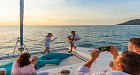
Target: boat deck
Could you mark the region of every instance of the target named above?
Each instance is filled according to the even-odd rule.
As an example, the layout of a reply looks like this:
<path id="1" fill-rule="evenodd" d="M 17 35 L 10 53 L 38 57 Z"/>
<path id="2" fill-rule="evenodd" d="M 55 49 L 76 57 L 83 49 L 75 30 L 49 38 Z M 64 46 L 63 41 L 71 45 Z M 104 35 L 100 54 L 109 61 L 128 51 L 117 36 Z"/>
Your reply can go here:
<path id="1" fill-rule="evenodd" d="M 90 52 L 93 50 L 90 48 L 84 48 L 78 47 L 77 49 L 73 51 L 73 54 L 75 54 L 75 56 L 70 57 L 61 62 L 61 64 L 56 66 L 56 65 L 54 66 L 46 65 L 42 68 L 39 70 L 37 71 L 40 72 L 49 72 L 50 74 L 51 75 L 55 75 L 63 70 L 68 70 L 70 71 L 70 75 L 76 75 L 78 68 L 78 67 L 83 65 L 86 61 L 90 59 Z M 93 72 L 97 72 L 105 70 L 110 70 L 112 69 L 108 66 L 110 61 L 113 59 L 111 55 L 112 54 L 110 54 L 106 52 L 101 52 L 99 58 L 92 64 L 95 65 L 91 67 L 91 71 Z"/>
<path id="2" fill-rule="evenodd" d="M 46 71 L 53 74 L 50 75 L 55 75 L 56 73 L 61 71 L 63 69 L 64 70 L 64 68 L 63 67 L 69 66 L 71 65 L 75 65 L 80 63 L 84 63 L 86 61 L 83 59 L 80 58 L 82 57 L 78 57 L 78 56 L 74 54 L 74 55 L 67 58 L 61 61 L 59 65 L 57 65 L 47 64 L 38 70 L 36 71 L 39 72 L 46 72 Z M 19 55 L 17 53 L 16 55 L 12 55 L 1 57 L 0 56 L 1 59 L 0 61 L 2 66 L 2 64 L 7 64 L 7 63 L 15 61 Z M 60 48 L 62 49 L 58 49 L 50 50 L 50 52 L 67 53 L 66 49 L 67 51 L 67 48 Z M 43 51 L 38 51 L 30 53 L 34 56 L 38 56 L 38 57 L 42 56 L 41 52 Z M 54 70 L 52 72 L 47 70 Z M 67 69 L 69 68 L 65 68 L 65 70 L 69 70 Z M 71 67 L 68 69 L 72 69 L 72 67 Z M 62 69 L 58 69 L 60 68 L 62 67 L 62 68 Z M 56 69 L 58 70 L 55 70 Z"/>
<path id="3" fill-rule="evenodd" d="M 79 66 L 82 66 L 85 62 L 89 60 L 90 56 L 90 52 L 93 50 L 89 48 L 76 47 L 78 48 L 72 52 L 74 55 L 70 57 L 65 59 L 58 65 L 47 64 L 38 70 L 36 71 L 39 72 L 48 72 L 51 74 L 49 75 L 54 75 L 63 70 L 68 70 L 70 71 L 70 75 L 76 75 L 77 70 Z M 110 53 L 105 52 L 101 52 L 99 58 L 92 64 L 95 65 L 91 67 L 91 71 L 93 72 L 97 72 L 105 70 L 110 70 L 112 69 L 108 66 L 110 61 L 113 60 L 113 59 Z M 51 50 L 53 52 L 67 53 L 67 48 L 63 48 L 59 49 Z M 39 56 L 42 54 L 38 52 L 37 53 L 33 53 L 33 54 L 37 54 Z"/>

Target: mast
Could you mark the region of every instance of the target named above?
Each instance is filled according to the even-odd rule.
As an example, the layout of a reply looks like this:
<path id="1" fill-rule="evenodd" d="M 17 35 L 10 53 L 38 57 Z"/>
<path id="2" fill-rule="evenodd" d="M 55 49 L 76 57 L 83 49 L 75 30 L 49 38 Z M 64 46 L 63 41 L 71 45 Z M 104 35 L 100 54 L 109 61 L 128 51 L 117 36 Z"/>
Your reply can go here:
<path id="1" fill-rule="evenodd" d="M 22 50 L 23 46 L 23 26 L 24 14 L 24 0 L 20 0 L 20 47 Z"/>
<path id="2" fill-rule="evenodd" d="M 23 28 L 24 14 L 24 0 L 20 0 L 19 5 L 20 3 L 20 38 L 17 38 L 17 42 L 16 41 L 15 47 L 13 52 L 13 56 L 14 55 L 16 47 L 17 47 L 17 43 L 19 42 L 20 42 L 20 48 L 17 49 L 20 51 L 21 51 L 21 54 L 25 47 L 26 50 L 27 50 L 28 54 L 29 52 L 23 42 Z M 24 47 L 23 47 L 23 46 L 24 46 Z"/>

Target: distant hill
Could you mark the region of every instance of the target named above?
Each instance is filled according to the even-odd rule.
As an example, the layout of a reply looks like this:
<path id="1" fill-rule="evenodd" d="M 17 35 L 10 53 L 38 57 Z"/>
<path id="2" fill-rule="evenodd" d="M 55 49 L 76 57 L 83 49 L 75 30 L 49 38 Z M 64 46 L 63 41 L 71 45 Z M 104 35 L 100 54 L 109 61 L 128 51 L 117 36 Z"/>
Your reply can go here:
<path id="1" fill-rule="evenodd" d="M 116 25 L 140 25 L 140 19 L 132 19 L 134 20 L 130 20 L 126 22 L 118 24 Z"/>

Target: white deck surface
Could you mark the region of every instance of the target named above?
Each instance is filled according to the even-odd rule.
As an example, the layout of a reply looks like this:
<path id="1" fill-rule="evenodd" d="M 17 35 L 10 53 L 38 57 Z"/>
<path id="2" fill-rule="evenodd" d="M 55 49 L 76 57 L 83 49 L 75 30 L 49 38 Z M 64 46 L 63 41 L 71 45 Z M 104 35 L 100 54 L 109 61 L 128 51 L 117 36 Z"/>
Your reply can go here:
<path id="1" fill-rule="evenodd" d="M 106 52 L 102 52 L 101 54 L 100 52 L 99 58 L 96 60 L 91 68 L 92 73 L 93 72 L 97 72 L 105 70 L 109 70 L 112 69 L 108 66 L 110 61 L 113 60 L 113 59 L 111 54 Z M 90 59 L 90 53 L 93 49 L 88 48 L 84 48 L 78 47 L 77 50 L 76 50 L 73 52 L 87 59 Z"/>
<path id="2" fill-rule="evenodd" d="M 57 68 L 49 69 L 47 69 L 51 67 L 46 66 L 42 69 L 38 70 L 38 72 L 41 71 L 49 72 L 51 74 L 49 75 L 54 75 L 59 72 L 63 70 L 70 70 L 71 74 L 69 75 L 76 75 L 78 67 L 84 64 L 86 62 L 81 62 L 83 61 L 79 59 L 73 56 L 74 57 L 71 57 L 61 62 L 61 63 Z M 94 62 L 91 68 L 91 72 L 97 72 L 105 70 L 110 70 L 112 69 L 108 66 L 110 61 L 113 60 L 112 55 L 111 54 L 106 52 L 102 52 L 101 54 L 100 52 L 100 55 L 98 59 Z M 78 47 L 77 49 L 72 52 L 88 60 L 90 57 L 90 53 L 92 49 L 88 48 L 84 48 Z"/>

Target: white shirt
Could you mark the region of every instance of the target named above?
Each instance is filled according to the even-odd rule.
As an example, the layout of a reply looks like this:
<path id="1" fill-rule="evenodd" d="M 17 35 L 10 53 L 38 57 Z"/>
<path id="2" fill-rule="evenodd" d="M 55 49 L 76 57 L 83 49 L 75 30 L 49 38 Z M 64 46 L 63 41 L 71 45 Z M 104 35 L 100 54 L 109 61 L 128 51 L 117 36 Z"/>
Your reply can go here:
<path id="1" fill-rule="evenodd" d="M 80 66 L 78 69 L 78 71 L 77 75 L 131 75 L 121 71 L 107 71 L 106 73 L 104 72 L 90 73 L 90 69 L 88 67 L 84 66 Z"/>
<path id="2" fill-rule="evenodd" d="M 75 42 L 79 40 L 75 40 L 80 38 L 79 34 L 78 36 L 76 33 L 74 37 L 72 34 L 67 37 L 69 37 L 74 40 L 72 41 Z"/>

